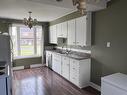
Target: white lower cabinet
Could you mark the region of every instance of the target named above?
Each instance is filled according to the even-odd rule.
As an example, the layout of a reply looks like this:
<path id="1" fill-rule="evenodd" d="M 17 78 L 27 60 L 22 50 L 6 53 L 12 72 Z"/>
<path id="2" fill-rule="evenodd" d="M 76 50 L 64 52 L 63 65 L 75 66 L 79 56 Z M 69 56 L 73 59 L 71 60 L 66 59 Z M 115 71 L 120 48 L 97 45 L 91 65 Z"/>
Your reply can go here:
<path id="1" fill-rule="evenodd" d="M 57 73 L 61 75 L 62 68 L 61 65 L 62 67 L 61 62 L 61 56 L 58 54 L 54 54 L 56 53 L 52 54 L 52 69 Z"/>
<path id="2" fill-rule="evenodd" d="M 76 85 L 80 88 L 82 88 L 88 86 L 90 81 L 90 67 L 91 67 L 90 63 L 90 59 L 80 60 L 70 59 L 70 81 Z"/>
<path id="3" fill-rule="evenodd" d="M 70 67 L 69 58 L 67 57 L 62 57 L 62 76 L 68 80 L 70 79 Z"/>
<path id="4" fill-rule="evenodd" d="M 78 60 L 67 57 L 57 54 L 53 53 L 55 54 L 52 54 L 52 69 L 57 73 L 63 76 L 63 77 L 71 82 L 80 88 L 82 88 L 88 86 L 90 81 L 90 70 L 91 64 L 90 60 L 91 61 L 90 59 Z"/>

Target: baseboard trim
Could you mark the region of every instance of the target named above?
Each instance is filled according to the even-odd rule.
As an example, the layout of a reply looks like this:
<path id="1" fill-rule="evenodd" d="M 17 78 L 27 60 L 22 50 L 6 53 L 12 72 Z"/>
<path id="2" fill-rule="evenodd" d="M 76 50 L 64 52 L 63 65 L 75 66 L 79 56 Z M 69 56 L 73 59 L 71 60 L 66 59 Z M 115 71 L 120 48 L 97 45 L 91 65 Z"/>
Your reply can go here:
<path id="1" fill-rule="evenodd" d="M 30 65 L 30 68 L 35 68 L 45 66 L 44 64 L 34 64 Z"/>
<path id="2" fill-rule="evenodd" d="M 15 66 L 17 67 L 13 67 L 13 71 L 17 70 L 21 70 L 24 69 L 24 66 Z"/>
<path id="3" fill-rule="evenodd" d="M 89 86 L 90 86 L 97 90 L 101 92 L 101 86 L 98 85 L 92 82 L 90 82 Z"/>

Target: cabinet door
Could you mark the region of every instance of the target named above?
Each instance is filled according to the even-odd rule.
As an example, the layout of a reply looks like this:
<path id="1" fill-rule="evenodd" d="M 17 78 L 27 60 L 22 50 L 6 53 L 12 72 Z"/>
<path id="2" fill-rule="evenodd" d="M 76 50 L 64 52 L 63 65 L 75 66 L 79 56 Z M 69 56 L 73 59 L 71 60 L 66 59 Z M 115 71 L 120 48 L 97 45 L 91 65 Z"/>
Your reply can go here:
<path id="1" fill-rule="evenodd" d="M 54 57 L 53 55 L 52 57 L 52 67 L 53 71 L 57 72 L 55 71 L 57 71 L 57 66 L 56 65 L 57 63 L 55 58 Z"/>
<path id="2" fill-rule="evenodd" d="M 54 26 L 50 26 L 50 36 L 49 37 L 50 43 L 57 44 L 57 36 L 56 25 L 52 25 Z"/>
<path id="3" fill-rule="evenodd" d="M 53 31 L 53 26 L 50 26 L 49 37 L 49 42 L 52 43 L 53 43 L 53 35 L 52 37 Z"/>
<path id="4" fill-rule="evenodd" d="M 62 70 L 61 60 L 61 56 L 56 54 L 53 54 L 52 59 L 52 66 L 54 71 L 61 75 L 61 70 L 62 72 L 61 68 Z"/>
<path id="5" fill-rule="evenodd" d="M 75 20 L 71 20 L 69 21 L 68 22 L 68 45 L 75 45 Z"/>
<path id="6" fill-rule="evenodd" d="M 65 78 L 69 80 L 70 78 L 69 79 L 70 75 L 70 69 L 69 58 L 65 57 L 62 57 L 62 76 Z"/>
<path id="7" fill-rule="evenodd" d="M 62 37 L 61 27 L 61 23 L 59 24 L 57 24 L 57 37 Z"/>
<path id="8" fill-rule="evenodd" d="M 53 28 L 53 34 L 52 32 L 53 36 L 53 41 L 56 45 L 57 43 L 57 34 L 56 25 L 54 25 Z"/>
<path id="9" fill-rule="evenodd" d="M 82 16 L 84 17 L 77 18 L 76 21 L 76 45 L 84 46 L 84 44 L 86 41 L 86 16 Z"/>
<path id="10" fill-rule="evenodd" d="M 63 22 L 62 24 L 61 22 L 61 34 L 63 38 L 67 38 L 67 22 Z"/>

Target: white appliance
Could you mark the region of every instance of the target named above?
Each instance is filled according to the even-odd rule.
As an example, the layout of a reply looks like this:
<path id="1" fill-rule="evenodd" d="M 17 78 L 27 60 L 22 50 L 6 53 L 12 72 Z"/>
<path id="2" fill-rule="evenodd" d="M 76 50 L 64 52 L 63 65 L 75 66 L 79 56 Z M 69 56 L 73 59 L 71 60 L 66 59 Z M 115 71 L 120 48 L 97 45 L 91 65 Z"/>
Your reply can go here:
<path id="1" fill-rule="evenodd" d="M 48 51 L 46 51 L 46 66 L 50 68 L 51 70 L 52 68 L 52 52 Z"/>
<path id="2" fill-rule="evenodd" d="M 117 74 L 113 74 L 108 76 L 103 77 L 101 81 L 102 82 L 101 87 L 101 95 L 127 95 L 127 75 L 120 73 L 115 73 Z"/>
<path id="3" fill-rule="evenodd" d="M 0 34 L 0 74 L 1 72 L 0 77 L 0 95 L 11 95 L 12 86 L 11 88 L 12 85 L 11 78 L 11 50 L 10 41 L 10 37 L 11 36 L 7 35 Z"/>

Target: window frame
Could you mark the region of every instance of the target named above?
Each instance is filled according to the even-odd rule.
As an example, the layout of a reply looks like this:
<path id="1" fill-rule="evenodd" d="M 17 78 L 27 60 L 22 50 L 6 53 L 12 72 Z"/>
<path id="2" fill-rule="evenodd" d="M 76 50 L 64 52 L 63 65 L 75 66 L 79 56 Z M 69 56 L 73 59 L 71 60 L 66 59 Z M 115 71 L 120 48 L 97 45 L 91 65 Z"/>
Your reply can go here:
<path id="1" fill-rule="evenodd" d="M 41 30 L 42 32 L 42 26 L 35 26 L 33 27 L 34 37 L 34 48 L 33 46 L 34 50 L 34 54 L 32 55 L 21 55 L 21 44 L 20 39 L 21 41 L 20 32 L 20 27 L 24 27 L 29 28 L 27 26 L 21 25 L 14 25 L 16 24 L 12 25 L 12 27 L 16 27 L 17 32 L 17 36 L 15 37 L 17 37 L 17 41 L 16 45 L 17 47 L 16 48 L 17 52 L 16 56 L 13 57 L 17 57 L 20 56 L 25 57 L 38 56 L 41 56 L 42 54 L 41 50 L 42 52 L 42 33 L 41 33 L 41 37 L 40 48 L 40 53 L 41 51 L 40 55 L 38 55 L 38 53 L 37 46 L 38 48 L 37 41 L 37 28 L 41 28 Z M 12 35 L 12 30 L 11 28 L 10 35 Z M 14 50 L 13 49 L 13 51 L 14 51 Z"/>

